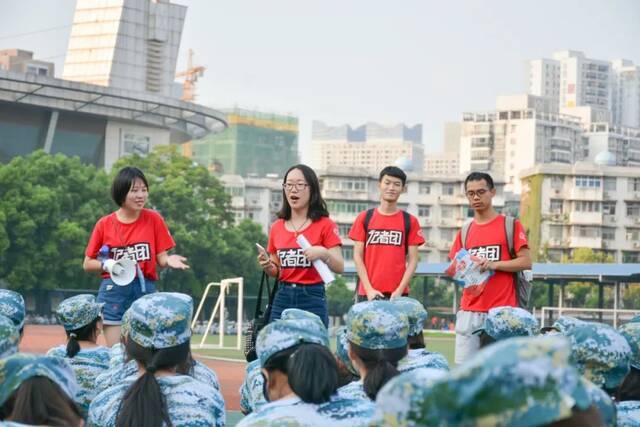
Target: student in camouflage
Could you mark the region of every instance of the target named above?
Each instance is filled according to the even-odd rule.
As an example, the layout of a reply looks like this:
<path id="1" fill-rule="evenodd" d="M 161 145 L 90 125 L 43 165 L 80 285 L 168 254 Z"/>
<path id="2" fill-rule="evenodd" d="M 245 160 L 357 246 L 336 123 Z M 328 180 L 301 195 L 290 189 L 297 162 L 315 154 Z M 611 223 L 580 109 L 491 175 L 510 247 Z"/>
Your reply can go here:
<path id="1" fill-rule="evenodd" d="M 398 371 L 403 372 L 410 371 L 421 368 L 431 368 L 449 371 L 449 365 L 447 360 L 441 353 L 426 351 L 423 332 L 424 323 L 428 317 L 428 313 L 422 304 L 413 298 L 405 297 L 398 297 L 390 300 L 396 305 L 407 315 L 409 323 L 408 348 L 408 355 L 398 363 Z"/>
<path id="2" fill-rule="evenodd" d="M 106 347 L 97 345 L 97 341 L 101 328 L 100 314 L 104 303 L 98 303 L 93 295 L 87 294 L 81 294 L 62 301 L 56 309 L 56 317 L 64 328 L 68 339 L 67 344 L 55 347 L 48 351 L 47 355 L 65 358 L 75 372 L 79 390 L 74 399 L 86 417 L 90 403 L 97 394 L 96 379 L 99 374 L 107 370 L 109 359 L 109 351 Z"/>
<path id="3" fill-rule="evenodd" d="M 25 304 L 22 295 L 13 291 L 5 289 L 0 289 L 0 315 L 3 315 L 9 318 L 14 324 L 22 337 L 23 334 L 25 313 Z"/>
<path id="4" fill-rule="evenodd" d="M 338 393 L 345 397 L 375 400 L 376 394 L 387 381 L 399 373 L 397 368 L 398 362 L 407 355 L 407 339 L 409 331 L 409 323 L 408 318 L 397 305 L 389 301 L 374 300 L 353 305 L 347 314 L 347 339 L 349 343 L 349 357 L 360 373 L 361 380 L 355 381 L 340 388 Z"/>
<path id="5" fill-rule="evenodd" d="M 592 406 L 579 374 L 569 363 L 570 345 L 563 337 L 520 337 L 498 342 L 482 350 L 464 364 L 441 378 L 418 378 L 414 375 L 406 374 L 395 378 L 380 392 L 376 412 L 370 426 L 445 426 L 522 427 L 552 425 L 555 421 L 570 420 L 570 426 L 596 427 L 602 424 L 596 408 Z"/>
<path id="6" fill-rule="evenodd" d="M 176 368 L 188 361 L 191 333 L 190 324 L 193 312 L 193 301 L 188 295 L 177 293 L 156 293 L 143 296 L 133 303 L 128 311 L 125 342 L 125 351 L 139 366 L 140 374 L 137 378 L 128 377 L 120 383 L 100 393 L 90 404 L 88 426 L 111 427 L 117 425 L 157 425 L 170 423 L 175 427 L 209 427 L 226 425 L 224 407 L 220 405 L 222 399 L 218 390 L 189 376 L 176 373 Z"/>
<path id="7" fill-rule="evenodd" d="M 264 395 L 269 402 L 240 422 L 240 427 L 271 425 L 304 426 L 346 426 L 354 427 L 367 425 L 373 411 L 373 406 L 370 401 L 347 399 L 335 394 L 337 387 L 337 367 L 335 359 L 328 349 L 329 340 L 327 331 L 319 317 L 313 314 L 295 309 L 283 311 L 281 319 L 266 326 L 260 333 L 257 340 L 256 348 L 264 377 Z"/>
<path id="8" fill-rule="evenodd" d="M 630 364 L 630 370 L 618 388 L 616 395 L 618 416 L 617 414 L 618 426 L 640 426 L 640 323 L 636 322 L 630 322 L 619 327 L 618 330 L 625 338 L 630 346 L 632 352 Z"/>
<path id="9" fill-rule="evenodd" d="M 20 333 L 12 321 L 7 317 L 3 315 L 0 315 L 0 359 L 3 359 L 12 355 L 18 352 L 18 347 L 20 340 Z"/>
<path id="10" fill-rule="evenodd" d="M 565 330 L 564 335 L 569 339 L 572 349 L 571 362 L 591 385 L 587 383 L 587 388 L 593 402 L 597 405 L 606 424 L 610 426 L 616 426 L 616 411 L 614 402 L 610 397 L 621 383 L 629 371 L 631 356 L 631 349 L 625 337 L 609 325 L 592 322 L 580 322 Z"/>
<path id="11" fill-rule="evenodd" d="M 518 336 L 533 336 L 538 335 L 540 331 L 537 319 L 529 312 L 518 307 L 503 306 L 505 307 L 496 307 L 489 310 L 484 322 L 483 327 L 473 332 L 473 334 L 479 334 L 481 349 L 494 342 Z"/>
<path id="12" fill-rule="evenodd" d="M 0 420 L 11 421 L 16 424 L 21 423 L 25 425 L 61 425 L 75 427 L 81 426 L 83 422 L 80 412 L 73 400 L 77 392 L 77 385 L 73 371 L 65 360 L 56 357 L 21 354 L 15 354 L 7 358 L 0 360 Z"/>

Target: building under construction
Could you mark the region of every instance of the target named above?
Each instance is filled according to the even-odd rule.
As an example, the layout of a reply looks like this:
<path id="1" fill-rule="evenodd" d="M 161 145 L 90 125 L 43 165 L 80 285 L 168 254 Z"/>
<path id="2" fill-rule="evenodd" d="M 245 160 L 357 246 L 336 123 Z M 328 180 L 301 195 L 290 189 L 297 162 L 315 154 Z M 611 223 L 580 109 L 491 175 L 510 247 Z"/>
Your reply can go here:
<path id="1" fill-rule="evenodd" d="M 210 135 L 198 140 L 194 140 L 185 147 L 185 154 L 189 155 L 197 162 L 207 167 L 216 174 L 233 174 L 245 176 L 253 175 L 262 176 L 269 174 L 276 174 L 280 176 L 292 165 L 298 163 L 298 119 L 292 116 L 261 112 L 236 108 L 225 112 L 229 127 L 222 133 Z"/>

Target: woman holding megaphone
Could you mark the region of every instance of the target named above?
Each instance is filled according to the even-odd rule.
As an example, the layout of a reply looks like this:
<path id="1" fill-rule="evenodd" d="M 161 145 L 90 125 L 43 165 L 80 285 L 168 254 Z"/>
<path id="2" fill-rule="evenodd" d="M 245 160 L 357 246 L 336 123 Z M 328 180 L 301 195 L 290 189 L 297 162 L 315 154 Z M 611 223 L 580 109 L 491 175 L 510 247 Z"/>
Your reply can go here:
<path id="1" fill-rule="evenodd" d="M 119 342 L 122 316 L 135 300 L 146 294 L 155 292 L 155 283 L 158 279 L 157 266 L 163 268 L 188 269 L 185 258 L 179 255 L 169 255 L 168 251 L 174 247 L 175 243 L 164 220 L 156 211 L 143 208 L 148 198 L 148 183 L 142 171 L 134 167 L 125 167 L 118 172 L 112 184 L 111 195 L 119 209 L 99 219 L 94 228 L 85 252 L 83 267 L 86 272 L 101 272 L 102 278 L 97 300 L 103 303 L 103 329 L 107 345 L 110 347 Z"/>

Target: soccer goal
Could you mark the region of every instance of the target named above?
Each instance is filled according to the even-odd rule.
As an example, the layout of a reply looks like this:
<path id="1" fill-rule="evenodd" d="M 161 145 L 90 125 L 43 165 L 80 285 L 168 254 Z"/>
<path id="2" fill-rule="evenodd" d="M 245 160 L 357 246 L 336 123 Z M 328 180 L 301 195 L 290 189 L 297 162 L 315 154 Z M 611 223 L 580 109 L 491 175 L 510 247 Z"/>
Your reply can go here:
<path id="1" fill-rule="evenodd" d="M 212 282 L 208 284 L 198 306 L 197 310 L 192 321 L 191 328 L 194 329 L 209 292 L 214 288 L 219 287 L 220 291 L 212 312 L 205 329 L 201 340 L 197 347 L 199 349 L 233 349 L 240 350 L 242 345 L 243 321 L 243 289 L 244 283 L 242 277 L 224 279 L 219 282 Z M 224 346 L 225 330 L 226 297 L 233 288 L 237 289 L 237 312 L 236 335 L 236 341 L 235 346 Z M 218 344 L 207 344 L 206 341 L 214 321 L 215 316 L 219 315 Z"/>

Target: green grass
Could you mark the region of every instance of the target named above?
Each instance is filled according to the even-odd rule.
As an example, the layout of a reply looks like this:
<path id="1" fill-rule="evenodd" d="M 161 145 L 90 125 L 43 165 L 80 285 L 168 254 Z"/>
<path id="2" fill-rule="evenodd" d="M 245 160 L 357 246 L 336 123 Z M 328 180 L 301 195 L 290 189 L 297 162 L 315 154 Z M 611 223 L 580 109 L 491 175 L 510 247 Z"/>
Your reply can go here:
<path id="1" fill-rule="evenodd" d="M 446 357 L 452 368 L 454 365 L 454 345 L 455 339 L 453 334 L 436 331 L 425 331 L 425 341 L 428 350 L 441 353 Z M 244 343 L 241 344 L 241 350 L 229 349 L 199 349 L 198 347 L 203 335 L 194 335 L 192 338 L 192 350 L 194 354 L 203 356 L 225 358 L 242 361 L 246 360 L 242 351 Z M 228 335 L 224 337 L 224 346 L 235 346 L 236 336 Z M 206 340 L 206 344 L 218 344 L 218 335 L 209 335 Z M 332 350 L 335 350 L 335 340 L 332 340 L 331 345 Z"/>

